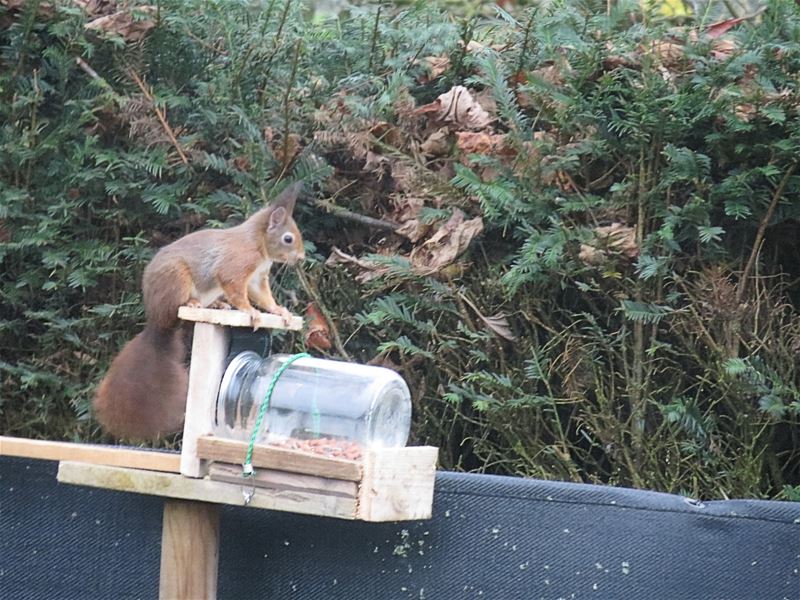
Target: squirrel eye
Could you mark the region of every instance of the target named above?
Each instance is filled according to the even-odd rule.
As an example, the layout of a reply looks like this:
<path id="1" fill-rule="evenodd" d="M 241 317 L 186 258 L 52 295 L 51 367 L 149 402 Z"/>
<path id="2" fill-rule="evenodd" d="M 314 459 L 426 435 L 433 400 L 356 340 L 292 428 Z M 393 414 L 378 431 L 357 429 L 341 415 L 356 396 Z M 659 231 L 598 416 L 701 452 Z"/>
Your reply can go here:
<path id="1" fill-rule="evenodd" d="M 285 233 L 283 237 L 283 242 L 286 244 L 291 244 L 294 242 L 294 238 L 293 234 L 289 233 Z"/>

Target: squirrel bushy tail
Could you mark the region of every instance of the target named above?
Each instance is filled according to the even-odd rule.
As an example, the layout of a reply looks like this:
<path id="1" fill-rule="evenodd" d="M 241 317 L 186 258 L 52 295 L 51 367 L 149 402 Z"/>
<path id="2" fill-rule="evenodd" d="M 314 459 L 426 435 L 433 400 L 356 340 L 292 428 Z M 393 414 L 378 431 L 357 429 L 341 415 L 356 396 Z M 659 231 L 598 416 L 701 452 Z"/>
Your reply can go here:
<path id="1" fill-rule="evenodd" d="M 149 321 L 144 330 L 131 340 L 114 359 L 106 376 L 100 384 L 94 400 L 95 416 L 105 431 L 119 438 L 140 439 L 154 439 L 166 434 L 179 431 L 183 425 L 188 383 L 188 371 L 184 363 L 186 354 L 183 328 L 176 323 L 164 328 Z"/>

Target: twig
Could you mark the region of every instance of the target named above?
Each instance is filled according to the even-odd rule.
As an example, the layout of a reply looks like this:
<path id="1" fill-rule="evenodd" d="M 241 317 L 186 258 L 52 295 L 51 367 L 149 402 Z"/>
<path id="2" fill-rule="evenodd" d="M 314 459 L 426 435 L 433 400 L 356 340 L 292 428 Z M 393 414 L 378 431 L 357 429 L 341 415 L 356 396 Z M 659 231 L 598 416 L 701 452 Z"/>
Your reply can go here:
<path id="1" fill-rule="evenodd" d="M 737 303 L 741 303 L 744 297 L 747 287 L 747 283 L 761 249 L 761 245 L 770 221 L 788 183 L 798 166 L 798 162 L 794 162 L 788 169 L 781 181 L 776 189 L 770 204 L 759 226 L 750 256 L 744 269 L 740 280 L 736 295 L 736 299 Z"/>
<path id="2" fill-rule="evenodd" d="M 94 69 L 80 57 L 76 57 L 76 62 L 79 67 L 93 79 L 101 82 L 107 85 L 104 79 L 100 77 Z"/>
<path id="3" fill-rule="evenodd" d="M 158 119 L 179 155 L 182 161 L 187 166 L 189 163 L 188 159 L 183 151 L 181 146 L 177 139 L 162 110 L 157 105 L 152 95 L 139 76 L 133 69 L 129 69 L 129 75 L 134 81 L 151 104 Z"/>
<path id="4" fill-rule="evenodd" d="M 241 90 L 239 86 L 250 57 L 255 50 L 262 45 L 267 27 L 273 11 L 276 0 L 271 0 L 266 11 L 261 18 L 262 24 L 260 29 L 258 42 L 252 42 L 245 51 L 238 70 L 232 81 L 231 88 L 239 93 L 241 98 Z"/>
<path id="5" fill-rule="evenodd" d="M 376 50 L 378 38 L 379 30 L 380 14 L 381 16 L 382 5 L 379 5 L 376 12 L 372 35 L 371 45 L 367 70 L 368 73 L 372 73 L 374 54 Z"/>
<path id="6" fill-rule="evenodd" d="M 687 304 L 689 310 L 696 321 L 697 325 L 710 348 L 720 357 L 725 357 L 726 355 L 723 348 L 716 342 L 711 334 L 704 324 L 704 320 L 694 307 L 698 303 L 698 299 L 693 296 L 684 281 L 681 277 L 677 277 L 676 282 L 690 300 Z"/>
<path id="7" fill-rule="evenodd" d="M 327 200 L 315 199 L 314 204 L 319 207 L 340 218 L 349 220 L 378 229 L 386 230 L 394 232 L 398 231 L 399 225 L 385 220 L 379 219 L 356 213 L 342 207 L 336 206 Z"/>
<path id="8" fill-rule="evenodd" d="M 302 45 L 302 39 L 298 39 L 296 42 L 292 61 L 290 78 L 286 88 L 283 100 L 283 104 L 284 128 L 282 144 L 282 163 L 279 178 L 283 176 L 288 169 L 293 157 L 289 157 L 290 133 L 291 120 L 290 101 L 291 91 L 295 83 L 300 53 Z"/>
<path id="9" fill-rule="evenodd" d="M 188 27 L 184 27 L 182 32 L 192 39 L 197 42 L 202 46 L 216 54 L 218 54 L 221 56 L 227 56 L 228 52 L 225 50 L 214 45 L 210 44 L 198 36 L 188 29 Z"/>
<path id="10" fill-rule="evenodd" d="M 100 84 L 101 87 L 113 96 L 114 100 L 119 101 L 125 100 L 118 94 L 108 82 L 108 81 L 101 76 L 82 58 L 79 55 L 75 60 L 80 69 L 84 71 L 89 77 Z"/>
<path id="11" fill-rule="evenodd" d="M 282 11 L 278 25 L 278 28 L 274 36 L 273 47 L 271 54 L 267 57 L 262 76 L 265 82 L 260 92 L 259 103 L 263 110 L 266 103 L 268 86 L 271 81 L 270 77 L 270 73 L 273 61 L 281 47 L 283 32 L 293 0 L 287 0 Z"/>

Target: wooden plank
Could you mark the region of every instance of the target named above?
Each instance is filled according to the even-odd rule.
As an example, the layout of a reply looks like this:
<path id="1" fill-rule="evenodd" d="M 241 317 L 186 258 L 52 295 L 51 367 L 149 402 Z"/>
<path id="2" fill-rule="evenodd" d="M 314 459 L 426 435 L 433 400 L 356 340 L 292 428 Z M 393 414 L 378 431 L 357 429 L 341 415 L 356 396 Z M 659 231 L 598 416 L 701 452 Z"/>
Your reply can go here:
<path id="1" fill-rule="evenodd" d="M 197 437 L 211 433 L 214 413 L 220 384 L 223 375 L 225 359 L 228 351 L 230 335 L 229 330 L 221 326 L 205 323 L 196 323 L 194 329 L 185 420 L 182 442 L 181 461 L 181 474 L 191 477 L 201 477 L 205 475 L 203 464 L 197 454 Z"/>
<path id="2" fill-rule="evenodd" d="M 139 450 L 125 447 L 29 439 L 0 436 L 0 456 L 11 456 L 54 461 L 74 461 L 86 463 L 177 473 L 180 469 L 180 454 L 171 452 Z"/>
<path id="3" fill-rule="evenodd" d="M 214 600 L 217 596 L 217 585 L 219 546 L 219 505 L 179 500 L 168 500 L 164 503 L 162 534 L 159 593 L 160 600 Z"/>
<path id="4" fill-rule="evenodd" d="M 362 476 L 362 467 L 360 462 L 322 456 L 304 452 L 262 445 L 255 445 L 251 462 L 255 468 L 266 467 L 270 469 L 317 476 L 340 480 L 359 481 Z M 204 436 L 197 440 L 197 455 L 203 459 L 234 464 L 244 464 L 248 446 L 247 442 Z"/>
<path id="5" fill-rule="evenodd" d="M 431 517 L 432 511 L 434 482 L 438 449 L 434 447 L 409 447 L 401 448 L 373 449 L 366 453 L 364 460 L 364 476 L 360 488 L 358 518 L 367 521 L 381 522 L 386 521 L 426 519 Z"/>
<path id="6" fill-rule="evenodd" d="M 178 474 L 161 473 L 71 462 L 63 462 L 59 464 L 58 481 L 63 483 L 182 499 L 274 510 L 347 519 L 354 519 L 356 514 L 356 499 L 328 496 L 291 490 L 257 489 L 247 505 L 243 493 L 253 489 L 227 483 L 185 477 Z"/>
<path id="7" fill-rule="evenodd" d="M 237 310 L 226 310 L 180 306 L 178 312 L 178 317 L 184 320 L 234 327 L 253 327 L 252 318 L 250 314 Z M 303 318 L 299 316 L 292 316 L 288 326 L 279 315 L 261 312 L 257 329 L 265 329 L 302 330 L 303 324 Z"/>
<path id="8" fill-rule="evenodd" d="M 212 463 L 209 468 L 209 478 L 214 481 L 220 481 L 242 485 L 251 485 L 258 488 L 304 491 L 327 495 L 337 496 L 356 499 L 359 485 L 355 482 L 308 475 L 304 475 L 260 468 L 255 470 L 254 477 L 244 480 L 242 473 L 242 466 L 223 463 Z"/>

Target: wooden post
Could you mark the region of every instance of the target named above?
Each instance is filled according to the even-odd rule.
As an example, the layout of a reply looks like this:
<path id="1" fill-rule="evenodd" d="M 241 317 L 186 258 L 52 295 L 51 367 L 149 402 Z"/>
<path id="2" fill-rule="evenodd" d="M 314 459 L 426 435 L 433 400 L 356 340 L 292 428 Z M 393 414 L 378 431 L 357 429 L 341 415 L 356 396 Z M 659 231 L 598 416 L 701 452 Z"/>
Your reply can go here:
<path id="1" fill-rule="evenodd" d="M 229 347 L 229 330 L 223 326 L 199 322 L 195 324 L 189 375 L 189 382 L 181 457 L 181 474 L 191 477 L 201 477 L 205 475 L 205 470 L 201 460 L 197 455 L 197 440 L 200 436 L 209 434 L 214 415 L 219 387 L 224 371 L 224 363 Z"/>
<path id="2" fill-rule="evenodd" d="M 217 587 L 219 545 L 219 510 L 217 505 L 198 502 L 177 500 L 166 500 L 164 505 L 162 535 L 159 600 L 212 600 L 216 599 Z"/>

